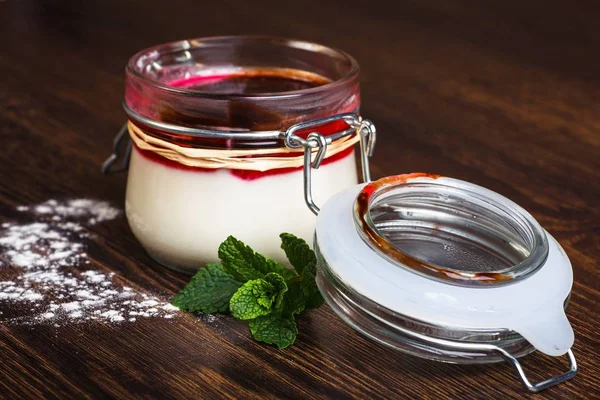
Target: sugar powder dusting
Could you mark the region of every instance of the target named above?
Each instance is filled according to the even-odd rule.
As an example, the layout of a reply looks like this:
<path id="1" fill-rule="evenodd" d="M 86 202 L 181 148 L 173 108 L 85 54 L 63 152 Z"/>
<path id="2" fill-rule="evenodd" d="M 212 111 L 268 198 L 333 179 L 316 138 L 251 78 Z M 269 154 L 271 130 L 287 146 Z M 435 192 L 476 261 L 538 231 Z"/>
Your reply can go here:
<path id="1" fill-rule="evenodd" d="M 88 227 L 117 217 L 121 212 L 106 202 L 88 199 L 75 199 L 67 201 L 50 200 L 34 206 L 18 206 L 17 211 L 25 214 L 31 221 L 24 223 L 5 222 L 1 225 L 0 236 L 0 323 L 28 324 L 51 323 L 55 325 L 88 321 L 119 323 L 133 322 L 140 318 L 156 317 L 173 318 L 176 314 L 177 308 L 158 298 L 119 284 L 114 273 L 106 273 L 90 269 L 92 264 L 87 254 L 85 241 L 89 236 Z"/>

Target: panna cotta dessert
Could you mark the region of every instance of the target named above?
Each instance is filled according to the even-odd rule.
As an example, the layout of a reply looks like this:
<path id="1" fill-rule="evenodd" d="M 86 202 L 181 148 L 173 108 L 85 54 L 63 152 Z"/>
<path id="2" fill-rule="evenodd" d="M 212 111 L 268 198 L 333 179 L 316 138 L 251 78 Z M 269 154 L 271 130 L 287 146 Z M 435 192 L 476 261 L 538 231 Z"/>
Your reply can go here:
<path id="1" fill-rule="evenodd" d="M 345 118 L 328 118 L 343 115 L 359 115 L 360 98 L 357 62 L 344 52 L 309 43 L 264 37 L 221 37 L 175 42 L 145 50 L 135 55 L 128 64 L 124 107 L 129 116 L 129 133 L 133 142 L 129 166 L 125 207 L 129 224 L 136 237 L 153 259 L 168 267 L 190 273 L 218 258 L 217 250 L 220 243 L 232 234 L 261 253 L 283 263 L 286 259 L 280 247 L 279 233 L 289 232 L 312 242 L 316 217 L 305 204 L 303 180 L 304 150 L 298 143 L 314 132 L 329 141 L 319 169 L 312 169 L 311 187 L 315 203 L 322 204 L 331 196 L 358 183 L 354 144 L 360 139 Z M 297 147 L 292 149 L 283 137 L 290 128 L 316 121 L 316 125 L 294 131 Z"/>
<path id="2" fill-rule="evenodd" d="M 279 234 L 283 232 L 293 233 L 311 243 L 315 224 L 315 216 L 303 202 L 302 170 L 262 176 L 249 180 L 244 179 L 224 169 L 208 172 L 176 167 L 163 163 L 147 153 L 134 147 L 131 157 L 126 200 L 126 213 L 131 228 L 135 235 L 154 259 L 177 269 L 194 271 L 205 263 L 215 261 L 219 244 L 229 235 L 233 235 L 264 255 L 284 262 L 285 257 L 280 247 Z M 323 165 L 313 173 L 313 190 L 318 204 L 345 188 L 355 185 L 357 180 L 355 159 L 352 152 L 339 159 Z"/>

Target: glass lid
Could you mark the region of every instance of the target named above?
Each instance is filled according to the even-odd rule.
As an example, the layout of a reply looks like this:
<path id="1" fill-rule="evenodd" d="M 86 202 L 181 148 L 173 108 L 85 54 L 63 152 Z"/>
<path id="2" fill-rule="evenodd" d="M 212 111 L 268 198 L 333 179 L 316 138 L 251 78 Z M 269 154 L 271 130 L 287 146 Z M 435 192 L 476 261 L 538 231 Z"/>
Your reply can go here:
<path id="1" fill-rule="evenodd" d="M 523 383 L 532 391 L 538 391 L 573 377 L 577 369 L 573 353 L 574 333 L 565 313 L 573 280 L 570 261 L 556 240 L 538 224 L 530 214 L 513 202 L 499 194 L 471 183 L 431 174 L 414 173 L 385 178 L 344 190 L 328 200 L 318 212 L 314 245 L 317 255 L 317 284 L 332 309 L 348 324 L 368 337 L 407 353 L 447 362 L 494 362 L 501 358 L 510 362 L 517 371 Z M 529 382 L 516 358 L 532 351 L 532 347 L 550 356 L 568 355 L 571 365 L 569 371 L 534 385 Z"/>
<path id="2" fill-rule="evenodd" d="M 423 174 L 411 174 L 389 177 L 367 184 L 358 195 L 354 204 L 354 217 L 360 235 L 367 244 L 400 266 L 416 273 L 451 284 L 470 286 L 486 286 L 512 283 L 525 277 L 541 268 L 548 255 L 548 242 L 541 226 L 523 209 L 509 200 L 484 188 L 460 180 L 442 179 L 437 175 Z M 425 180 L 415 181 L 419 177 L 430 178 Z"/>
<path id="3" fill-rule="evenodd" d="M 518 332 L 539 350 L 550 355 L 564 354 L 572 345 L 574 338 L 573 331 L 565 315 L 564 304 L 570 293 L 572 282 L 572 268 L 566 255 L 556 240 L 543 230 L 531 215 L 513 202 L 497 193 L 470 183 L 446 177 L 417 173 L 385 178 L 342 191 L 326 202 L 317 217 L 315 244 L 321 255 L 321 265 L 338 285 L 390 311 L 420 321 L 453 329 L 508 329 Z"/>

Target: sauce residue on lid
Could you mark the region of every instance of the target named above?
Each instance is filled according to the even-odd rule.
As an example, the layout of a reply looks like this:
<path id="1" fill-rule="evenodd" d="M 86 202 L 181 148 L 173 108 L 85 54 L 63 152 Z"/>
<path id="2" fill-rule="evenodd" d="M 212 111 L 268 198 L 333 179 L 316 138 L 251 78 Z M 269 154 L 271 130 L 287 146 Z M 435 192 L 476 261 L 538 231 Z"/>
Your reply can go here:
<path id="1" fill-rule="evenodd" d="M 484 284 L 491 284 L 510 280 L 514 277 L 510 274 L 483 272 L 472 273 L 463 272 L 450 269 L 431 264 L 407 254 L 400 250 L 384 237 L 377 232 L 377 230 L 368 223 L 367 218 L 373 196 L 380 191 L 396 186 L 404 184 L 413 179 L 422 178 L 439 179 L 440 175 L 425 173 L 412 173 L 386 177 L 370 183 L 365 186 L 358 195 L 355 202 L 355 210 L 358 224 L 368 241 L 377 249 L 389 258 L 399 263 L 405 267 L 426 275 L 433 275 L 444 280 L 452 281 L 473 282 Z"/>

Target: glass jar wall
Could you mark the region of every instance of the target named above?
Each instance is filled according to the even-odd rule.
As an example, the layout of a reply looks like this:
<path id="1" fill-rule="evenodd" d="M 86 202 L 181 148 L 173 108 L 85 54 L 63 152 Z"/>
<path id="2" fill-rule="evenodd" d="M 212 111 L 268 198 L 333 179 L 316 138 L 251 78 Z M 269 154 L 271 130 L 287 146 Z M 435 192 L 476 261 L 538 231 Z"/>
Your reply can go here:
<path id="1" fill-rule="evenodd" d="M 155 139 L 187 149 L 243 150 L 248 149 L 285 149 L 284 140 L 258 137 L 252 133 L 285 131 L 292 125 L 343 113 L 358 113 L 360 104 L 357 63 L 345 53 L 311 43 L 264 37 L 220 37 L 176 42 L 147 49 L 133 56 L 127 65 L 125 103 L 132 124 L 146 135 L 146 142 Z M 315 217 L 303 201 L 302 166 L 258 170 L 238 169 L 228 164 L 221 169 L 190 166 L 134 144 L 130 160 L 126 199 L 126 212 L 132 231 L 153 258 L 166 266 L 190 273 L 207 263 L 216 260 L 218 245 L 229 235 L 234 235 L 267 256 L 283 261 L 278 234 L 289 231 L 310 241 L 314 228 Z M 320 204 L 337 192 L 358 182 L 352 146 L 325 158 L 321 167 L 312 174 L 313 195 Z M 349 128 L 344 122 L 336 121 L 297 134 L 303 138 L 314 130 L 326 136 Z M 235 139 L 194 134 L 204 130 L 239 134 Z M 280 154 L 269 154 L 269 159 L 277 158 Z"/>

